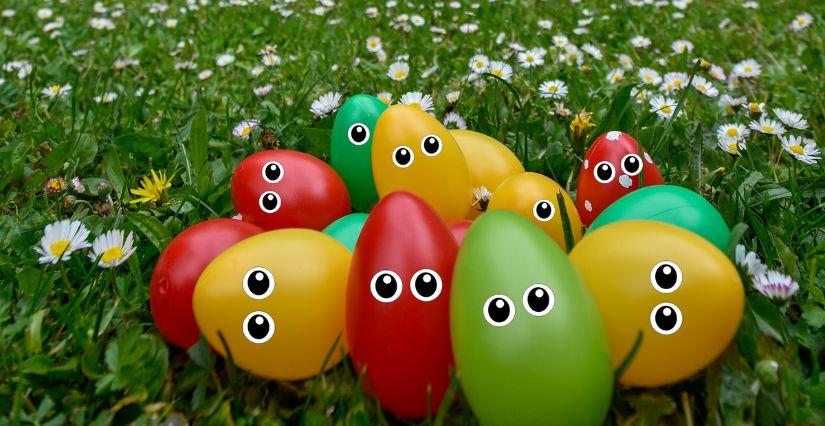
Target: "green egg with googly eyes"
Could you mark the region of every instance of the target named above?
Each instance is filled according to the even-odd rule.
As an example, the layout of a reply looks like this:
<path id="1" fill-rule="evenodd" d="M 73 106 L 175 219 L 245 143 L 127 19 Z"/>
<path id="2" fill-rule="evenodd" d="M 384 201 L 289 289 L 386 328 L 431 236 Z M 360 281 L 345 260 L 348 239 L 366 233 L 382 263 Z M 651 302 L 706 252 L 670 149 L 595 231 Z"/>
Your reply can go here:
<path id="1" fill-rule="evenodd" d="M 573 425 L 601 425 L 608 412 L 612 392 L 613 378 L 609 345 L 605 327 L 595 303 L 582 279 L 561 248 L 535 224 L 513 212 L 498 209 L 481 215 L 470 228 L 459 251 L 454 271 L 450 311 L 451 337 L 458 377 L 470 406 L 482 425 L 546 424 Z"/>
<path id="2" fill-rule="evenodd" d="M 367 211 L 379 200 L 373 176 L 372 165 L 372 147 L 373 131 L 379 116 L 387 109 L 387 105 L 373 95 L 359 94 L 348 99 L 339 110 L 334 121 L 330 146 L 330 161 L 331 165 L 343 179 L 349 192 L 354 210 Z"/>

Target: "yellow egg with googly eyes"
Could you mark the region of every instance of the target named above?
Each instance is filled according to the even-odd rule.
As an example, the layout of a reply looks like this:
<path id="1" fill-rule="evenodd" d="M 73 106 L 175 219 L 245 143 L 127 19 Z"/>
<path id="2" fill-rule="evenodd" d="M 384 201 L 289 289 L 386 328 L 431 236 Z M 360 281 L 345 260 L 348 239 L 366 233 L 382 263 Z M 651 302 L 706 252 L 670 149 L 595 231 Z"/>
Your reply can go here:
<path id="1" fill-rule="evenodd" d="M 473 202 L 472 179 L 463 154 L 451 133 L 438 120 L 416 107 L 404 105 L 394 105 L 382 113 L 375 127 L 373 139 L 372 160 L 374 178 L 378 194 L 382 198 L 395 191 L 403 190 L 416 194 L 434 208 L 445 221 L 463 219 L 467 216 Z"/>
<path id="2" fill-rule="evenodd" d="M 563 249 L 567 248 L 563 225 L 562 214 L 559 208 L 557 194 L 562 195 L 573 238 L 571 246 L 578 242 L 582 235 L 582 227 L 579 215 L 571 198 L 561 186 L 551 179 L 538 173 L 526 172 L 511 176 L 502 182 L 493 193 L 487 210 L 508 210 L 516 213 L 528 219 L 539 227 Z"/>

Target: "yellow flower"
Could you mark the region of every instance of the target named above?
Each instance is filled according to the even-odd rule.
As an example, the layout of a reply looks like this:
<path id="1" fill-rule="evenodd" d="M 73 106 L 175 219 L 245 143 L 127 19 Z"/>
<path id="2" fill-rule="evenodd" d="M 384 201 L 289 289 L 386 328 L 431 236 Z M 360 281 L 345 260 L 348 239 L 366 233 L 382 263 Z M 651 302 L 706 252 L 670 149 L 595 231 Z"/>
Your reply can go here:
<path id="1" fill-rule="evenodd" d="M 151 170 L 152 180 L 148 176 L 144 176 L 141 182 L 141 187 L 138 189 L 130 189 L 130 193 L 140 196 L 129 203 L 153 202 L 157 202 L 162 199 L 165 190 L 171 187 L 171 181 L 174 177 L 174 175 L 167 179 L 164 172 L 157 173 L 153 170 Z"/>
<path id="2" fill-rule="evenodd" d="M 589 129 L 596 126 L 595 123 L 591 122 L 590 119 L 592 117 L 592 113 L 583 110 L 575 116 L 570 125 L 571 135 L 575 139 L 579 139 L 584 137 L 589 131 Z"/>

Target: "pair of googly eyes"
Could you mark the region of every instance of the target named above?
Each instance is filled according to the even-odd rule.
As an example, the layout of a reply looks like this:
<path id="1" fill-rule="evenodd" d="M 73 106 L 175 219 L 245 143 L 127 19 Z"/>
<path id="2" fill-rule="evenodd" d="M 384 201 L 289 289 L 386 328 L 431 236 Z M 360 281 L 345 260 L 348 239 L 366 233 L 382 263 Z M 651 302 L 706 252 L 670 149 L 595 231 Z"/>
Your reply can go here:
<path id="1" fill-rule="evenodd" d="M 609 183 L 615 178 L 616 172 L 615 168 L 612 163 L 605 161 L 601 161 L 594 167 L 594 176 L 599 183 Z M 634 176 L 640 173 L 642 169 L 642 161 L 638 154 L 627 154 L 621 161 L 621 168 L 624 174 L 628 176 Z"/>
<path id="2" fill-rule="evenodd" d="M 540 317 L 546 315 L 554 308 L 555 302 L 555 297 L 553 291 L 547 286 L 543 284 L 534 284 L 525 290 L 522 299 L 523 306 L 528 313 L 534 316 Z M 508 296 L 499 294 L 489 297 L 486 301 L 483 307 L 483 314 L 486 321 L 491 325 L 497 327 L 501 327 L 505 326 L 511 322 L 515 315 L 515 306 L 512 300 Z"/>
<path id="3" fill-rule="evenodd" d="M 387 270 L 382 270 L 375 274 L 371 280 L 370 285 L 370 289 L 374 298 L 380 302 L 385 303 L 389 303 L 398 299 L 402 293 L 403 283 L 398 274 L 393 271 Z M 443 286 L 441 277 L 438 273 L 430 269 L 423 269 L 416 272 L 411 279 L 410 286 L 411 291 L 415 298 L 421 301 L 426 302 L 434 300 L 440 295 Z"/>
<path id="4" fill-rule="evenodd" d="M 398 147 L 393 151 L 392 156 L 393 163 L 400 168 L 405 168 L 410 166 L 414 160 L 414 152 L 408 147 L 403 145 Z M 439 154 L 443 147 L 442 139 L 435 135 L 428 135 L 421 139 L 421 151 L 428 156 L 435 156 Z"/>
<path id="5" fill-rule="evenodd" d="M 650 321 L 651 325 L 656 332 L 663 335 L 669 335 L 675 333 L 681 327 L 682 321 L 682 314 L 679 308 L 672 303 L 666 302 L 656 305 L 652 310 L 650 316 Z M 650 273 L 650 282 L 657 291 L 664 294 L 668 294 L 677 290 L 680 286 L 682 282 L 682 273 L 679 267 L 675 263 L 668 261 L 663 261 L 656 264 L 652 269 Z"/>
<path id="6" fill-rule="evenodd" d="M 266 213 L 274 213 L 280 209 L 281 203 L 280 195 L 274 191 L 265 191 L 259 198 L 259 206 L 262 211 Z M 269 161 L 262 168 L 261 173 L 264 180 L 269 183 L 277 183 L 283 178 L 284 172 L 283 167 L 278 161 Z"/>
<path id="7" fill-rule="evenodd" d="M 244 336 L 251 342 L 257 344 L 264 343 L 271 339 L 275 331 L 275 323 L 272 317 L 268 313 L 261 311 L 254 311 L 247 315 L 244 320 L 242 326 Z M 250 298 L 257 300 L 261 300 L 270 296 L 275 288 L 275 281 L 271 272 L 264 268 L 258 267 L 248 270 L 244 277 L 242 285 L 245 292 Z"/>

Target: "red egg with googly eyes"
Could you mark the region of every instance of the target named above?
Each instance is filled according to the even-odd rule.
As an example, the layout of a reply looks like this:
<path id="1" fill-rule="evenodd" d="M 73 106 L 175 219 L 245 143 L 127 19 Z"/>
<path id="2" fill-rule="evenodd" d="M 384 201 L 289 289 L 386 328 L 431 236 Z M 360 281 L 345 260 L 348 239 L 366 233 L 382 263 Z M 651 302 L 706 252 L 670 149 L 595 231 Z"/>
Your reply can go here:
<path id="1" fill-rule="evenodd" d="M 349 275 L 346 302 L 346 341 L 357 373 L 365 375 L 362 380 L 366 392 L 377 398 L 382 408 L 403 418 L 420 419 L 438 411 L 451 380 L 450 371 L 454 364 L 450 339 L 449 304 L 453 271 L 458 245 L 447 225 L 430 205 L 413 193 L 396 191 L 381 199 L 367 219 L 354 249 Z"/>
<path id="2" fill-rule="evenodd" d="M 583 224 L 588 227 L 604 209 L 623 196 L 639 188 L 642 181 L 644 186 L 664 184 L 663 179 L 657 167 L 650 156 L 632 136 L 619 131 L 610 131 L 598 137 L 590 147 L 581 167 L 578 181 L 576 206 Z"/>
<path id="3" fill-rule="evenodd" d="M 236 209 L 243 219 L 267 230 L 273 230 L 285 228 L 307 228 L 320 231 L 334 221 L 351 212 L 350 198 L 343 180 L 329 165 L 319 159 L 307 154 L 290 150 L 268 150 L 253 154 L 245 159 L 237 166 L 231 181 L 231 196 Z"/>

